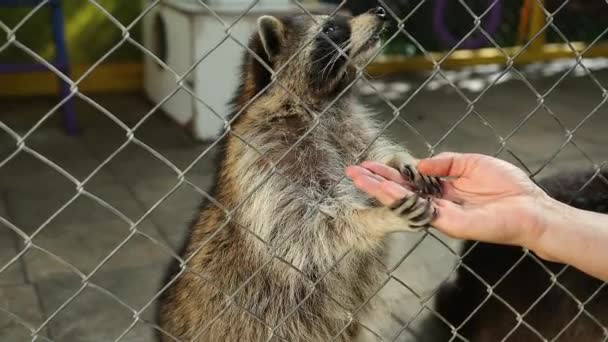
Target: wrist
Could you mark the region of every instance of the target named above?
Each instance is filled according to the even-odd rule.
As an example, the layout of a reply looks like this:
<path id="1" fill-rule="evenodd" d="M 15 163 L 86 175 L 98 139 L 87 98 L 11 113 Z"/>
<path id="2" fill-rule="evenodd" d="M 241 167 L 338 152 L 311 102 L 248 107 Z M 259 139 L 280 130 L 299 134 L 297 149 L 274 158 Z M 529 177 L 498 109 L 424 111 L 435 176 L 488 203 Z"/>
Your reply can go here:
<path id="1" fill-rule="evenodd" d="M 551 251 L 549 241 L 552 235 L 555 235 L 559 229 L 560 224 L 571 208 L 543 193 L 535 202 L 531 220 L 527 230 L 529 233 L 523 245 L 525 247 L 532 251 L 540 257 L 549 261 L 559 262 L 560 260 Z"/>

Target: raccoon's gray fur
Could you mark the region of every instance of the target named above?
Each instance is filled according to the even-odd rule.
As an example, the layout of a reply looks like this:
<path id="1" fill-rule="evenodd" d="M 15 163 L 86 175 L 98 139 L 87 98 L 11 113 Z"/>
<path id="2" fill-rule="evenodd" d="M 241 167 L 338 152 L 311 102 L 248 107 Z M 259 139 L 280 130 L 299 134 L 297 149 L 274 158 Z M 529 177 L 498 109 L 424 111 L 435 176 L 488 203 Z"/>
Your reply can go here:
<path id="1" fill-rule="evenodd" d="M 555 274 L 559 274 L 557 281 L 578 299 L 574 299 L 564 289 L 552 282 L 551 277 L 532 257 L 526 256 L 521 248 L 468 241 L 463 248 L 463 263 L 467 265 L 458 269 L 454 278 L 440 289 L 437 299 L 436 310 L 455 327 L 459 327 L 458 335 L 472 342 L 487 342 L 502 341 L 509 334 L 507 341 L 520 342 L 534 342 L 544 340 L 563 342 L 604 341 L 608 339 L 603 328 L 608 327 L 608 287 L 601 282 L 571 267 L 559 275 L 564 265 L 542 261 L 543 265 Z M 578 208 L 608 214 L 608 171 L 587 184 L 595 173 L 591 171 L 576 171 L 545 178 L 538 183 L 553 198 Z M 453 336 L 450 327 L 436 319 L 428 321 L 423 329 L 424 341 L 449 342 Z M 502 299 L 488 295 L 486 286 L 480 279 L 494 287 L 493 292 Z M 523 321 L 518 325 L 516 312 L 523 315 Z M 584 303 L 585 312 L 580 310 L 577 300 Z M 462 341 L 458 336 L 453 341 Z"/>
<path id="2" fill-rule="evenodd" d="M 177 268 L 168 281 L 170 285 L 161 300 L 160 321 L 164 340 L 229 341 L 351 341 L 358 333 L 356 313 L 379 286 L 384 237 L 391 231 L 407 230 L 430 221 L 433 213 L 423 198 L 407 202 L 408 208 L 400 207 L 405 217 L 371 200 L 343 178 L 345 167 L 364 159 L 384 162 L 406 171 L 418 162 L 402 148 L 379 136 L 381 131 L 366 110 L 359 105 L 348 89 L 356 74 L 355 66 L 361 66 L 377 52 L 385 12 L 379 8 L 355 17 L 315 17 L 316 21 L 308 16 L 280 18 L 265 15 L 258 20 L 258 31 L 251 39 L 249 46 L 260 59 L 247 54 L 243 64 L 243 82 L 234 99 L 234 110 L 237 114 L 222 148 L 214 196 L 219 204 L 206 203 L 193 224 L 182 257 L 189 260 L 184 270 Z M 336 50 L 330 40 L 341 47 L 349 57 L 352 64 Z M 263 64 L 281 72 L 273 76 Z M 274 76 L 279 83 L 270 83 Z"/>

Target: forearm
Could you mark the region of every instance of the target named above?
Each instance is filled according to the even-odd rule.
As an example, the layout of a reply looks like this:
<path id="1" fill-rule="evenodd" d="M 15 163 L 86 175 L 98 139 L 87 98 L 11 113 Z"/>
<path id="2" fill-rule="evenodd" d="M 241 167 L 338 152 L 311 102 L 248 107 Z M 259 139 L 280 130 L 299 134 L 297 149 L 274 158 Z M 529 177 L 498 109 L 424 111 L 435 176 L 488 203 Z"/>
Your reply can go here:
<path id="1" fill-rule="evenodd" d="M 608 282 L 608 215 L 577 209 L 549 198 L 541 206 L 542 226 L 540 234 L 527 246 L 541 257 L 548 260 L 571 265 L 586 273 Z"/>

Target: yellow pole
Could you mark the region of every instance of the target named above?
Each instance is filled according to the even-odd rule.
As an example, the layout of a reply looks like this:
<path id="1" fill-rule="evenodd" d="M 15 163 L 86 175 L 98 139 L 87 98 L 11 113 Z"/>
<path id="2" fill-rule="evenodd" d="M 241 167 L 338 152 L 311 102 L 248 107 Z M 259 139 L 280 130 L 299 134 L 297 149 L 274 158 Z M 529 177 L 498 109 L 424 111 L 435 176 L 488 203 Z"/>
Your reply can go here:
<path id="1" fill-rule="evenodd" d="M 530 13 L 531 5 L 533 0 L 524 0 L 522 5 L 520 9 L 518 27 L 518 31 L 516 45 L 523 45 L 525 42 L 528 35 L 529 31 L 528 32 L 530 21 Z"/>
<path id="2" fill-rule="evenodd" d="M 546 19 L 544 11 L 542 6 L 544 6 L 544 0 L 532 0 L 532 11 L 530 19 L 530 28 L 528 38 L 529 41 L 533 40 L 529 48 L 531 50 L 538 51 L 542 50 L 546 43 L 546 32 L 542 29 L 546 23 Z M 534 37 L 538 34 L 538 35 L 535 39 Z"/>

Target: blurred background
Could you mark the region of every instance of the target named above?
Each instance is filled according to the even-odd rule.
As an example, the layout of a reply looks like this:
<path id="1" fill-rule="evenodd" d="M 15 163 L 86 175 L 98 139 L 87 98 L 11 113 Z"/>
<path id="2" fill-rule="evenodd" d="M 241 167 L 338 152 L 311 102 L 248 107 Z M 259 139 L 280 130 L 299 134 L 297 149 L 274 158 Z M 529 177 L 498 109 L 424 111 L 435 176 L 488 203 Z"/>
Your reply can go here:
<path id="1" fill-rule="evenodd" d="M 175 258 L 188 225 L 202 199 L 209 197 L 217 143 L 223 139 L 229 100 L 238 82 L 238 66 L 248 39 L 260 14 L 360 13 L 380 4 L 387 9 L 392 23 L 384 36 L 384 48 L 354 87 L 361 100 L 387 125 L 386 134 L 407 146 L 419 158 L 447 150 L 486 153 L 512 162 L 536 178 L 577 168 L 603 169 L 608 159 L 608 114 L 606 109 L 608 73 L 608 3 L 600 0 L 396 0 L 392 1 L 190 0 L 131 1 L 109 0 L 0 0 L 0 341 L 151 341 L 154 337 L 156 300 L 166 265 Z M 376 324 L 377 332 L 387 340 L 416 341 L 415 323 L 428 313 L 434 291 L 454 267 L 458 243 L 435 233 L 403 234 L 404 249 L 393 276 L 409 286 L 408 290 L 390 281 L 387 287 L 412 300 L 400 315 Z"/>

